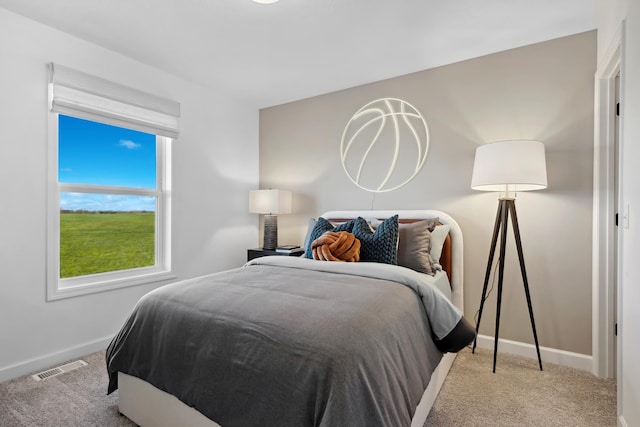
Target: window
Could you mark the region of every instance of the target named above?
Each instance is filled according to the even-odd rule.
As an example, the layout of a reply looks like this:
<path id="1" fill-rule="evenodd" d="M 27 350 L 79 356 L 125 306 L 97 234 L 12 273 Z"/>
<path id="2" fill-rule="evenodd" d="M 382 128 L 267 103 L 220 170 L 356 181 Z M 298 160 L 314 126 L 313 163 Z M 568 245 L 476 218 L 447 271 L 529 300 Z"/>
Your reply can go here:
<path id="1" fill-rule="evenodd" d="M 161 166 L 162 161 L 157 163 L 157 144 L 155 135 L 59 114 L 58 119 L 58 179 L 60 212 L 59 225 L 59 278 L 62 279 L 156 265 L 156 235 L 162 235 L 156 232 L 156 207 L 162 198 L 161 183 L 155 178 L 163 172 L 157 173 L 156 165 Z"/>
<path id="2" fill-rule="evenodd" d="M 177 135 L 178 104 L 57 65 L 50 64 L 49 182 L 48 219 L 48 299 L 52 300 L 171 278 L 170 255 L 170 150 L 172 141 Z"/>

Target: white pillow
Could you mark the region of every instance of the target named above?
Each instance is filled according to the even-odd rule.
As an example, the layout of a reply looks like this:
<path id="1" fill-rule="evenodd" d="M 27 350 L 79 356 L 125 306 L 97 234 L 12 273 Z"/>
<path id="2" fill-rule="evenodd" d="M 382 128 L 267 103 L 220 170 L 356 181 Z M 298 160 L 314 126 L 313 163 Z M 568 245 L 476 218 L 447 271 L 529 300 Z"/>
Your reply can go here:
<path id="1" fill-rule="evenodd" d="M 309 221 L 306 234 L 304 240 L 303 247 L 305 251 L 311 242 L 309 241 L 313 228 L 314 228 L 317 221 L 315 218 L 310 218 Z"/>
<path id="2" fill-rule="evenodd" d="M 430 254 L 434 262 L 438 264 L 441 256 L 444 243 L 447 236 L 450 230 L 450 225 L 439 225 L 431 232 L 432 246 Z"/>

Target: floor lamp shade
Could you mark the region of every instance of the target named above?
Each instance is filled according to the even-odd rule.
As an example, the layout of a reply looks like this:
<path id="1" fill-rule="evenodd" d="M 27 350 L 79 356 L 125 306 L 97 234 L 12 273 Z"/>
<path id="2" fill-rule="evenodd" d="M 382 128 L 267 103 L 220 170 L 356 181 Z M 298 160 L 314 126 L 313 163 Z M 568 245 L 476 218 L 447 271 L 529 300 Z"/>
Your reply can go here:
<path id="1" fill-rule="evenodd" d="M 527 140 L 514 140 L 497 142 L 479 146 L 476 150 L 471 186 L 474 190 L 504 192 L 508 193 L 543 189 L 547 187 L 546 163 L 544 146 L 542 142 Z"/>
<path id="2" fill-rule="evenodd" d="M 266 190 L 256 190 L 250 191 L 249 204 L 249 213 L 265 214 L 264 223 L 264 236 L 263 249 L 274 250 L 277 246 L 277 215 L 282 214 L 288 214 L 292 212 L 292 193 L 288 191 L 273 189 Z"/>

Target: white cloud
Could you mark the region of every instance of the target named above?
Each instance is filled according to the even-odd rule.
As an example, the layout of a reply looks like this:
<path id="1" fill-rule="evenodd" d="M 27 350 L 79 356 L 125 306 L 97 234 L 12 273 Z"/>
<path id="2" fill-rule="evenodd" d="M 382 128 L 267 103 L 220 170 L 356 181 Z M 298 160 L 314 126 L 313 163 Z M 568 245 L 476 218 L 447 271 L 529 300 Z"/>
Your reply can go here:
<path id="1" fill-rule="evenodd" d="M 140 147 L 142 145 L 129 140 L 120 140 L 119 145 L 127 148 L 128 149 L 136 149 Z"/>
<path id="2" fill-rule="evenodd" d="M 152 196 L 139 196 L 123 195 L 103 194 L 62 192 L 60 196 L 60 205 L 61 209 L 70 210 L 109 211 L 155 211 L 156 205 L 156 198 Z"/>

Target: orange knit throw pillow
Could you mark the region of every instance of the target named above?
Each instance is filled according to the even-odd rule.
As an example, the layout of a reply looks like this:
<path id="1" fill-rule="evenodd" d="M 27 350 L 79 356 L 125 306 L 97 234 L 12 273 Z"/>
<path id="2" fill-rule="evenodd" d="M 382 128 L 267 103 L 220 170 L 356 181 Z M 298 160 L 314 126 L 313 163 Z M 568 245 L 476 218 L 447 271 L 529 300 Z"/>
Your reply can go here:
<path id="1" fill-rule="evenodd" d="M 360 258 L 360 241 L 351 233 L 344 231 L 336 232 L 328 231 L 312 242 L 312 251 L 314 260 L 328 261 L 357 262 Z"/>

